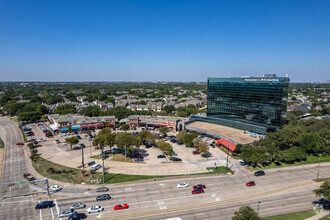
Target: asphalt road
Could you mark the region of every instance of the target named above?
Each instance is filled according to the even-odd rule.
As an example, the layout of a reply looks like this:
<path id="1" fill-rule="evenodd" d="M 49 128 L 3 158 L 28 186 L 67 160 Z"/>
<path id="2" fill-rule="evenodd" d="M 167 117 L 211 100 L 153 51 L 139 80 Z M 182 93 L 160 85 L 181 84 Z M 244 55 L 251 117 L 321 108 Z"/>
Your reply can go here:
<path id="1" fill-rule="evenodd" d="M 234 212 L 242 205 L 251 205 L 256 211 L 259 200 L 259 212 L 262 217 L 304 210 L 313 208 L 312 201 L 316 200 L 312 190 L 319 187 L 319 184 L 311 180 L 316 178 L 317 172 L 316 166 L 306 166 L 281 169 L 266 170 L 266 176 L 256 177 L 251 174 L 247 175 L 219 176 L 191 176 L 184 179 L 157 180 L 146 183 L 129 183 L 113 185 L 109 185 L 111 200 L 103 201 L 96 201 L 96 196 L 103 193 L 96 193 L 94 189 L 89 190 L 90 186 L 66 187 L 61 191 L 54 194 L 49 198 L 44 195 L 40 198 L 29 195 L 36 187 L 31 185 L 18 186 L 1 188 L 0 219 L 57 219 L 60 208 L 63 212 L 76 202 L 83 202 L 88 206 L 84 209 L 76 211 L 86 212 L 86 209 L 94 205 L 100 205 L 104 207 L 105 211 L 94 214 L 88 214 L 88 219 L 135 219 L 164 219 L 178 217 L 185 219 L 230 219 Z M 21 149 L 15 145 L 21 137 L 17 126 L 0 118 L 0 135 L 7 144 L 4 174 L 2 181 L 6 181 L 22 180 L 21 174 L 27 171 Z M 35 210 L 34 206 L 40 201 L 52 199 L 56 205 L 52 209 Z M 205 194 L 192 195 L 192 186 L 197 184 L 206 184 Z M 330 176 L 330 164 L 321 164 L 320 177 Z M 114 211 L 113 206 L 121 203 L 128 203 L 130 209 Z M 177 184 L 184 181 L 190 183 L 188 188 L 177 188 Z M 254 179 L 256 186 L 246 188 L 245 183 Z M 12 198 L 3 198 L 4 193 L 7 197 L 20 196 Z"/>

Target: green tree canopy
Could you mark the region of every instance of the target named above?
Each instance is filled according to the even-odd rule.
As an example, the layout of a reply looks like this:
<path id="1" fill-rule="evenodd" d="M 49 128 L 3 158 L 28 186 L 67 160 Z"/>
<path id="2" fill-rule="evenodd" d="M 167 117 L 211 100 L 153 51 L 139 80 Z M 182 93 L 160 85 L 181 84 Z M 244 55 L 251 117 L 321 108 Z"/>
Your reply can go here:
<path id="1" fill-rule="evenodd" d="M 159 140 L 157 143 L 158 147 L 161 151 L 165 152 L 166 155 L 171 155 L 173 152 L 173 146 L 172 148 L 171 144 L 168 143 L 163 140 Z"/>
<path id="2" fill-rule="evenodd" d="M 160 127 L 159 130 L 160 133 L 165 134 L 169 132 L 170 131 L 168 127 Z"/>
<path id="3" fill-rule="evenodd" d="M 122 126 L 121 124 L 121 128 L 123 131 L 127 131 L 131 129 L 130 128 L 129 124 L 123 124 Z"/>
<path id="4" fill-rule="evenodd" d="M 74 106 L 70 104 L 66 104 L 64 105 L 60 105 L 56 107 L 55 114 L 65 115 L 66 114 L 73 114 L 77 112 Z"/>
<path id="5" fill-rule="evenodd" d="M 262 218 L 258 217 L 258 215 L 251 207 L 247 206 L 243 206 L 237 211 L 235 211 L 234 216 L 233 215 L 232 220 L 262 220 Z"/>
<path id="6" fill-rule="evenodd" d="M 280 152 L 280 156 L 281 160 L 285 161 L 286 162 L 293 162 L 298 160 L 302 160 L 306 159 L 306 154 L 304 150 L 298 147 L 293 147 L 291 148 Z"/>
<path id="7" fill-rule="evenodd" d="M 128 154 L 132 154 L 133 150 L 134 150 L 133 146 L 139 147 L 141 144 L 141 142 L 139 138 L 135 135 L 128 133 L 118 133 L 116 137 L 115 143 L 116 142 L 118 148 L 122 150 L 126 147 L 126 148 Z"/>
<path id="8" fill-rule="evenodd" d="M 75 136 L 68 138 L 65 139 L 68 144 L 70 144 L 71 149 L 72 151 L 72 145 L 77 144 L 79 143 L 79 139 Z"/>
<path id="9" fill-rule="evenodd" d="M 100 107 L 98 106 L 89 106 L 85 108 L 80 111 L 80 114 L 85 115 L 83 116 L 95 117 L 100 115 L 101 111 Z"/>
<path id="10" fill-rule="evenodd" d="M 192 133 L 186 133 L 183 138 L 183 141 L 185 145 L 189 145 L 189 146 L 193 145 L 193 141 L 195 137 L 196 139 L 197 135 L 198 134 Z"/>
<path id="11" fill-rule="evenodd" d="M 329 181 L 325 181 L 320 187 L 319 189 L 314 190 L 314 193 L 317 195 L 315 196 L 323 197 L 328 200 L 330 200 L 330 183 Z"/>
<path id="12" fill-rule="evenodd" d="M 182 130 L 176 135 L 176 140 L 181 141 L 179 142 L 183 142 L 184 137 L 186 133 L 186 131 Z"/>

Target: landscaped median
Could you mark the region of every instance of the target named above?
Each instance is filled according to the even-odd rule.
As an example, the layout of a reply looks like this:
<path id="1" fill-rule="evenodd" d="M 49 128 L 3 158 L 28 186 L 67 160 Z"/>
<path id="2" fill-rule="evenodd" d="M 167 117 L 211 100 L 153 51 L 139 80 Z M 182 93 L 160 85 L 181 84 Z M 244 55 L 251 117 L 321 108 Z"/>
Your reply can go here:
<path id="1" fill-rule="evenodd" d="M 250 167 L 249 165 L 248 169 L 255 170 L 262 170 L 267 169 L 284 167 L 295 166 L 310 164 L 315 164 L 319 163 L 330 162 L 330 156 L 325 156 L 321 155 L 317 156 L 309 155 L 306 160 L 298 161 L 297 161 L 293 163 L 287 163 L 276 161 L 268 165 L 264 166 L 258 164 L 256 167 Z"/>
<path id="2" fill-rule="evenodd" d="M 102 179 L 102 173 L 98 172 L 94 172 L 90 170 L 85 170 L 74 168 L 67 167 L 59 164 L 54 163 L 43 158 L 40 156 L 36 162 L 32 162 L 33 166 L 37 172 L 41 175 L 50 179 L 78 184 L 83 183 L 90 184 L 91 180 Z M 108 184 L 126 182 L 142 180 L 161 178 L 167 177 L 180 176 L 187 176 L 185 175 L 168 175 L 160 176 L 138 175 L 116 174 L 111 173 L 107 173 L 105 176 L 105 183 Z M 207 170 L 213 169 L 213 172 L 194 174 L 190 174 L 193 175 L 218 174 L 223 174 L 232 173 L 234 172 L 230 169 L 227 170 L 226 167 L 217 167 L 217 169 L 211 167 Z"/>
<path id="3" fill-rule="evenodd" d="M 274 216 L 263 218 L 265 220 L 303 220 L 310 217 L 315 216 L 317 213 L 313 210 L 308 210 L 306 211 L 298 212 L 286 214 Z"/>

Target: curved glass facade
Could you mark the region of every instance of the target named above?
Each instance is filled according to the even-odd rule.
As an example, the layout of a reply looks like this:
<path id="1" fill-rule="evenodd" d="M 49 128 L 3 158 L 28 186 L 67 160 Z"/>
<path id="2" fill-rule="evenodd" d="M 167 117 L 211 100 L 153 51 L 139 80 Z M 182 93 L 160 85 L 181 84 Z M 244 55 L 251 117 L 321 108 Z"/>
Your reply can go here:
<path id="1" fill-rule="evenodd" d="M 259 133 L 265 133 L 268 131 L 278 130 L 285 123 L 285 119 L 287 108 L 287 101 L 289 78 L 287 77 L 282 77 L 271 76 L 267 77 L 241 77 L 219 78 L 208 78 L 207 107 L 207 120 L 215 123 Z"/>

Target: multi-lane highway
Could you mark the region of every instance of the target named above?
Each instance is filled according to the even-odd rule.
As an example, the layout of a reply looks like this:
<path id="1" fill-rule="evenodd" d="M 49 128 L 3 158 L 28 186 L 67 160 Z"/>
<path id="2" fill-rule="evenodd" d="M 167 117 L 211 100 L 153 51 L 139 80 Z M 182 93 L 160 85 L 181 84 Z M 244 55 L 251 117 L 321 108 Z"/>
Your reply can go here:
<path id="1" fill-rule="evenodd" d="M 251 205 L 256 211 L 259 200 L 259 212 L 261 216 L 268 216 L 314 208 L 312 202 L 316 199 L 312 191 L 320 184 L 311 180 L 317 177 L 317 166 L 309 166 L 267 170 L 266 176 L 254 177 L 252 173 L 247 175 L 219 176 L 191 176 L 186 178 L 151 181 L 140 183 L 126 183 L 108 186 L 112 199 L 105 201 L 96 201 L 96 196 L 103 193 L 95 193 L 95 186 L 67 186 L 61 191 L 54 194 L 49 198 L 45 195 L 34 197 L 28 195 L 34 186 L 28 185 L 1 188 L 1 198 L 4 192 L 8 196 L 20 195 L 18 197 L 1 199 L 0 204 L 0 219 L 57 219 L 59 210 L 65 210 L 78 201 L 84 203 L 88 206 L 81 211 L 86 213 L 86 209 L 94 205 L 100 205 L 104 207 L 105 211 L 94 214 L 88 214 L 88 219 L 164 219 L 178 217 L 185 219 L 230 219 L 234 212 L 242 205 Z M 9 181 L 22 180 L 22 173 L 27 172 L 25 165 L 16 165 L 14 175 L 10 178 L 7 170 L 11 165 L 15 165 L 15 160 L 10 161 L 11 156 L 7 152 L 12 148 L 15 155 L 24 154 L 22 149 L 14 144 L 22 138 L 16 125 L 1 118 L 0 135 L 5 141 L 10 141 L 6 146 L 6 165 L 3 176 L 9 178 Z M 37 202 L 52 199 L 56 205 L 52 209 L 36 210 L 34 208 Z M 200 183 L 206 185 L 205 194 L 192 195 L 192 186 Z M 330 176 L 330 164 L 321 164 L 320 176 Z M 130 209 L 114 211 L 113 206 L 121 203 L 128 203 Z M 178 182 L 188 182 L 190 186 L 186 188 L 177 188 Z M 254 179 L 256 186 L 246 188 L 245 183 Z M 18 161 L 25 162 L 21 155 Z"/>

